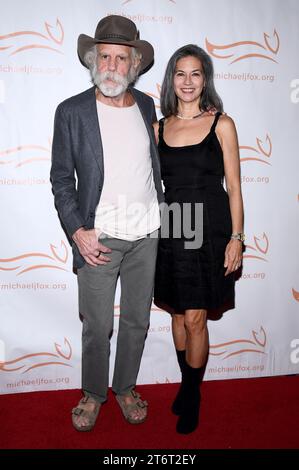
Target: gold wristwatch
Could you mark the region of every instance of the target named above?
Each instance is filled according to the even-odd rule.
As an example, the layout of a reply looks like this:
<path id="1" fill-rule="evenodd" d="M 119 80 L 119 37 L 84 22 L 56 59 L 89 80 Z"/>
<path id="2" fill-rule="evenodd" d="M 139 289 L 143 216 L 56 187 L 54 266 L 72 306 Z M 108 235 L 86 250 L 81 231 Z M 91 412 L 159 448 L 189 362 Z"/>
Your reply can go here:
<path id="1" fill-rule="evenodd" d="M 245 240 L 245 234 L 242 232 L 238 232 L 240 233 L 234 233 L 231 235 L 231 239 L 240 240 L 238 241 L 244 242 Z"/>

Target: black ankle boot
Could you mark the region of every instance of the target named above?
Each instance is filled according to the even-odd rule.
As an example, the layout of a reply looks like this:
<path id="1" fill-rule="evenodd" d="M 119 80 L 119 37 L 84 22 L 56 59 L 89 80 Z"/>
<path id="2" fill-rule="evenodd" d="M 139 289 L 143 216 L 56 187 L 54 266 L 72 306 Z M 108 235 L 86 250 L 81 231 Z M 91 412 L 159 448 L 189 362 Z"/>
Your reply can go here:
<path id="1" fill-rule="evenodd" d="M 177 357 L 182 376 L 180 387 L 178 392 L 172 404 L 171 409 L 174 414 L 178 416 L 181 414 L 184 400 L 184 371 L 186 363 L 185 354 L 185 350 L 182 351 L 176 350 Z"/>
<path id="2" fill-rule="evenodd" d="M 192 432 L 198 427 L 199 417 L 199 413 L 201 397 L 200 392 L 200 385 L 202 381 L 204 375 L 205 367 L 197 368 L 193 368 L 186 363 L 185 370 L 184 399 L 180 416 L 179 417 L 176 428 L 177 432 L 183 434 L 187 434 Z"/>

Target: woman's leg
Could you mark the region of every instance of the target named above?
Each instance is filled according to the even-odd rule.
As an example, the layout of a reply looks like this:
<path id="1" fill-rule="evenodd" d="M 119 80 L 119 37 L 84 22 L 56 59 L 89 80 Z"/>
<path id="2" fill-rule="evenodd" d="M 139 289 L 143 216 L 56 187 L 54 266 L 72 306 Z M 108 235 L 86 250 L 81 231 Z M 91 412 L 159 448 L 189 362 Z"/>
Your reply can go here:
<path id="1" fill-rule="evenodd" d="M 174 343 L 176 351 L 177 358 L 181 373 L 181 382 L 180 387 L 176 396 L 172 404 L 171 409 L 174 414 L 178 416 L 181 414 L 184 400 L 184 388 L 183 384 L 184 380 L 184 371 L 186 363 L 185 351 L 186 347 L 186 333 L 184 321 L 184 314 L 172 314 L 172 331 Z"/>
<path id="2" fill-rule="evenodd" d="M 186 359 L 183 372 L 182 389 L 181 393 L 183 397 L 179 418 L 177 425 L 177 432 L 185 434 L 192 432 L 197 428 L 198 424 L 200 401 L 200 392 L 199 388 L 203 378 L 209 349 L 209 339 L 207 325 L 207 310 L 186 310 L 184 317 L 184 325 L 186 337 Z"/>
<path id="3" fill-rule="evenodd" d="M 207 326 L 207 311 L 202 309 L 200 310 L 186 310 L 184 314 L 172 314 L 172 333 L 175 347 L 177 351 L 186 351 L 186 357 L 188 364 L 192 367 L 202 367 L 205 363 L 207 358 L 209 347 L 209 338 Z"/>
<path id="4" fill-rule="evenodd" d="M 185 346 L 186 352 L 186 360 L 189 365 L 194 368 L 199 368 L 205 365 L 209 349 L 209 338 L 207 324 L 207 311 L 202 309 L 200 310 L 186 310 L 184 317 L 184 322 L 186 338 Z"/>
<path id="5" fill-rule="evenodd" d="M 185 351 L 186 347 L 186 333 L 184 319 L 184 314 L 173 314 L 172 317 L 172 331 L 174 343 L 176 350 L 181 351 Z"/>

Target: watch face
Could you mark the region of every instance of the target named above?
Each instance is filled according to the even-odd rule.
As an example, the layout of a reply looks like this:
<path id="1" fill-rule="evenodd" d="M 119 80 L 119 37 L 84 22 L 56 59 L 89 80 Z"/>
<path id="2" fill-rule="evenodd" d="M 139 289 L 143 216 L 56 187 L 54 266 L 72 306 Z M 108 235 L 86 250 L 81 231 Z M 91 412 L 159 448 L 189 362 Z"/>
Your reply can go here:
<path id="1" fill-rule="evenodd" d="M 238 234 L 234 234 L 230 237 L 233 239 L 234 239 L 244 242 L 245 240 L 245 234 L 243 233 L 236 233 Z"/>

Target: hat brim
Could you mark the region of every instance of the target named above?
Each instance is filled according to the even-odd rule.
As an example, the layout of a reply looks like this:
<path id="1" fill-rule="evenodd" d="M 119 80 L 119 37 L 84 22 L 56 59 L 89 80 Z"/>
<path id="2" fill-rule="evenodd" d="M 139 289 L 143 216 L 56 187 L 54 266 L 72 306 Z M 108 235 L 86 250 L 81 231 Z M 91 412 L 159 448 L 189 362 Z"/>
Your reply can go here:
<path id="1" fill-rule="evenodd" d="M 124 45 L 137 48 L 141 52 L 142 56 L 141 63 L 140 74 L 150 67 L 153 63 L 154 59 L 154 50 L 152 46 L 149 42 L 143 40 L 127 41 L 112 39 L 99 40 L 88 36 L 82 33 L 78 38 L 78 55 L 81 62 L 85 67 L 89 68 L 87 63 L 85 62 L 84 57 L 87 51 L 91 49 L 94 45 L 102 43 L 107 44 L 113 44 Z"/>

